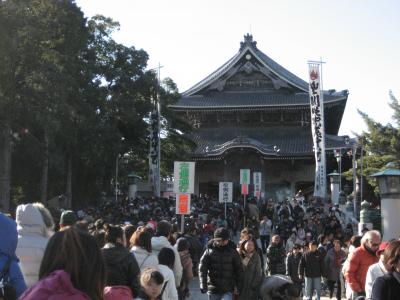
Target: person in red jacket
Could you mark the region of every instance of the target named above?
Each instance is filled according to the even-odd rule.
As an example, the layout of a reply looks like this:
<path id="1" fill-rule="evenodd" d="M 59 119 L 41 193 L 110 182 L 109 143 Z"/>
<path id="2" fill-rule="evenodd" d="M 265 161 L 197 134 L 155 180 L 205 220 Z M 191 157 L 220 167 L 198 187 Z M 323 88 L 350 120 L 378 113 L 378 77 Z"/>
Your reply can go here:
<path id="1" fill-rule="evenodd" d="M 346 280 L 350 286 L 354 293 L 353 296 L 355 298 L 359 296 L 365 296 L 365 288 L 366 276 L 369 266 L 379 261 L 377 255 L 376 257 L 376 252 L 378 249 L 381 242 L 381 234 L 378 232 L 380 231 L 372 230 L 365 233 L 361 241 L 361 246 L 354 251 L 352 256 L 349 262 L 349 267 L 345 275 Z"/>

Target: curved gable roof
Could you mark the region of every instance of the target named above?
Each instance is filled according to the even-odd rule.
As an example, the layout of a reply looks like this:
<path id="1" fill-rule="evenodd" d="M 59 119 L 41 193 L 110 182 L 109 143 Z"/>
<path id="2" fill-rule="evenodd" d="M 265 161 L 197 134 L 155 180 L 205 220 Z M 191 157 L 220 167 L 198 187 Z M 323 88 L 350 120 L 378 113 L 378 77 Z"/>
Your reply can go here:
<path id="1" fill-rule="evenodd" d="M 301 91 L 308 93 L 308 83 L 284 68 L 261 51 L 256 47 L 256 43 L 253 39 L 252 35 L 246 34 L 244 42 L 241 42 L 241 47 L 238 53 L 235 55 L 215 71 L 205 78 L 183 93 L 183 97 L 194 95 L 198 93 L 216 81 L 229 72 L 229 70 L 239 62 L 239 60 L 249 52 L 259 61 L 261 65 L 268 69 L 272 73 L 282 80 L 297 88 Z"/>

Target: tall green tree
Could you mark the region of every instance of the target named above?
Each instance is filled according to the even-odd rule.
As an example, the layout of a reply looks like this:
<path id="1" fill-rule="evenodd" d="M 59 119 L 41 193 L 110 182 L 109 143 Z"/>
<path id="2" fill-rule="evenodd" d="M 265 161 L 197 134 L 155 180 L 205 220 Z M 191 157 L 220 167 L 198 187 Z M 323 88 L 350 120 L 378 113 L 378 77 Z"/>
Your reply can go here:
<path id="1" fill-rule="evenodd" d="M 393 110 L 392 123 L 388 123 L 385 125 L 376 121 L 365 113 L 358 111 L 367 125 L 367 131 L 362 133 L 359 137 L 359 145 L 362 145 L 364 150 L 365 155 L 363 159 L 363 174 L 368 183 L 375 188 L 375 192 L 377 192 L 376 183 L 375 179 L 371 178 L 370 175 L 383 169 L 389 162 L 393 162 L 400 168 L 400 106 L 398 101 L 391 91 L 389 93 L 390 100 L 389 105 Z M 361 162 L 359 158 L 358 165 L 360 166 Z M 360 168 L 358 168 L 358 175 L 360 172 Z"/>

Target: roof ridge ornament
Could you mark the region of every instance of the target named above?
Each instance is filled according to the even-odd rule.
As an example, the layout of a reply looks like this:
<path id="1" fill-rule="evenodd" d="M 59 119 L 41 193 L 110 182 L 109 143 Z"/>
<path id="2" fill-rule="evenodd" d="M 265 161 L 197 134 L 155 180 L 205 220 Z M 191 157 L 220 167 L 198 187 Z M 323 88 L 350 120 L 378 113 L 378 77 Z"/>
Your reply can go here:
<path id="1" fill-rule="evenodd" d="M 244 49 L 247 46 L 253 47 L 253 48 L 257 49 L 256 44 L 258 43 L 255 41 L 253 41 L 253 36 L 251 34 L 247 33 L 248 34 L 244 35 L 244 41 L 242 42 L 240 42 L 240 51 Z"/>

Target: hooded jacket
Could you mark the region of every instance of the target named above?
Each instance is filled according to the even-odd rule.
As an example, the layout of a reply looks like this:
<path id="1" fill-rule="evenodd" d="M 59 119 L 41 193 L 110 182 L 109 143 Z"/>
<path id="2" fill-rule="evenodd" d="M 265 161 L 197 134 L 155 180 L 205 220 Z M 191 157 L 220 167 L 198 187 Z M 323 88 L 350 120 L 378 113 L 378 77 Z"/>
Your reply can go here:
<path id="1" fill-rule="evenodd" d="M 170 243 L 166 237 L 162 236 L 157 236 L 159 237 L 152 237 L 151 242 L 152 245 L 152 249 L 155 255 L 158 255 L 161 249 L 165 247 L 173 250 L 175 255 L 175 259 L 173 271 L 175 279 L 175 283 L 178 288 L 181 281 L 183 269 L 182 266 L 179 253 L 178 252 Z"/>
<path id="2" fill-rule="evenodd" d="M 32 287 L 27 290 L 18 300 L 46 300 L 50 299 L 65 300 L 90 300 L 90 297 L 86 294 L 74 288 L 70 279 L 70 275 L 66 272 L 62 270 L 59 270 L 52 273 L 48 276 L 40 281 Z"/>
<path id="3" fill-rule="evenodd" d="M 16 252 L 16 254 L 20 261 L 20 266 L 28 287 L 30 287 L 38 281 L 38 275 L 40 266 L 49 238 L 49 234 L 41 213 L 33 204 L 27 204 L 25 205 L 18 205 L 16 212 L 16 217 L 18 236 L 18 242 Z"/>
<path id="4" fill-rule="evenodd" d="M 17 233 L 16 224 L 13 220 L 1 213 L 0 214 L 0 270 L 4 270 L 3 269 L 8 259 L 11 257 L 12 261 L 10 266 L 9 273 L 11 284 L 15 289 L 18 297 L 26 290 L 26 285 L 22 273 L 18 264 L 18 260 L 15 254 L 15 252 L 17 245 Z"/>
<path id="5" fill-rule="evenodd" d="M 138 263 L 140 269 L 142 272 L 145 268 L 152 267 L 156 267 L 158 264 L 158 260 L 157 256 L 153 253 L 146 250 L 142 248 L 137 246 L 133 246 L 130 252 L 133 253 Z"/>
<path id="6" fill-rule="evenodd" d="M 140 269 L 136 260 L 133 254 L 129 252 L 130 251 L 118 243 L 114 244 L 108 243 L 101 249 L 107 268 L 107 277 L 106 286 L 128 286 L 131 290 L 133 295 L 137 295 L 140 289 L 139 278 L 140 273 Z"/>
<path id="7" fill-rule="evenodd" d="M 236 250 L 236 246 L 233 242 L 229 241 L 227 245 L 223 246 L 217 246 L 212 239 L 208 244 L 206 249 L 200 261 L 199 270 L 200 288 L 207 291 L 212 294 L 223 294 L 227 292 L 233 292 L 235 286 L 238 290 L 240 292 L 243 282 L 243 268 L 241 259 Z"/>

